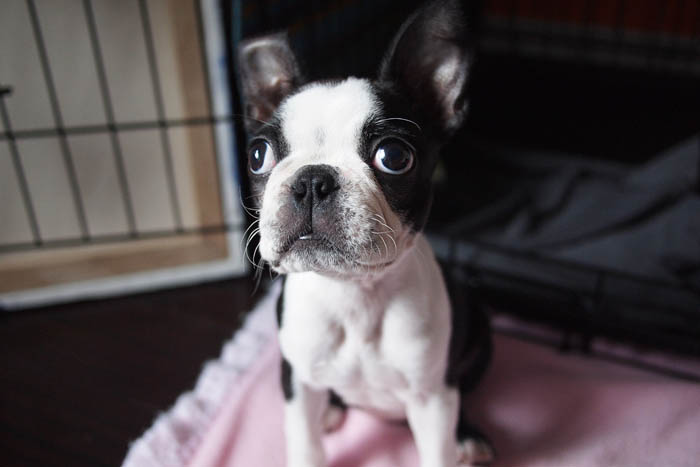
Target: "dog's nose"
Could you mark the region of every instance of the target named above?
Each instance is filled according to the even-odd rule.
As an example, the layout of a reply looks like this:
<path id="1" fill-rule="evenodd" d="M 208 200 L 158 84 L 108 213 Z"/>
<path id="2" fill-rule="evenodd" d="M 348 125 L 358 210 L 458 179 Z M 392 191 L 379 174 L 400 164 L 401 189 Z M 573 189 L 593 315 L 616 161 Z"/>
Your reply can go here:
<path id="1" fill-rule="evenodd" d="M 320 206 L 333 197 L 334 193 L 338 190 L 337 173 L 336 169 L 326 164 L 319 165 L 308 165 L 301 168 L 297 171 L 291 189 L 295 204 L 300 208 L 304 209 L 313 208 Z"/>

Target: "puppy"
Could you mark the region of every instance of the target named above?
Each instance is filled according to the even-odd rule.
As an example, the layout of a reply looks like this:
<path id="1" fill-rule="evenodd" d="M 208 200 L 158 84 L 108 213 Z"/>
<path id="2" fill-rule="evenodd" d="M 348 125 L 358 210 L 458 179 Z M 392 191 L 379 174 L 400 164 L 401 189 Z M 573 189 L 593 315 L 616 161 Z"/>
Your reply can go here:
<path id="1" fill-rule="evenodd" d="M 252 192 L 259 208 L 259 253 L 274 271 L 287 276 L 278 306 L 279 338 L 282 355 L 282 385 L 286 400 L 285 419 L 288 467 L 320 467 L 326 465 L 321 441 L 322 431 L 340 423 L 345 406 L 358 407 L 388 418 L 409 421 L 423 467 L 452 467 L 491 460 L 492 451 L 486 440 L 467 424 L 461 402 L 463 393 L 471 388 L 486 365 L 491 345 L 486 320 L 461 307 L 452 309 L 446 285 L 430 247 L 422 233 L 431 202 L 431 176 L 441 148 L 463 121 L 467 107 L 465 96 L 469 60 L 462 14 L 456 1 L 440 1 L 429 4 L 408 19 L 392 43 L 375 80 L 351 78 L 337 81 L 303 83 L 297 62 L 283 34 L 244 41 L 239 50 L 239 68 L 250 137 L 248 153 Z"/>

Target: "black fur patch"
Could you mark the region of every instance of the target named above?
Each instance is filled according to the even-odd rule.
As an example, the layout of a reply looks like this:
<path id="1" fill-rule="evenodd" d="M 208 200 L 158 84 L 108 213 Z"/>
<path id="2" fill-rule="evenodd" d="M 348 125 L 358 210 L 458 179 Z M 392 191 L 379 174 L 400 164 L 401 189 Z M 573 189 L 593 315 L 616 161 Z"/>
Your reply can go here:
<path id="1" fill-rule="evenodd" d="M 344 410 L 348 407 L 344 400 L 335 392 L 331 389 L 329 392 L 329 401 L 331 405 L 340 409 Z"/>
<path id="2" fill-rule="evenodd" d="M 446 374 L 446 385 L 458 388 L 462 394 L 469 392 L 476 386 L 488 367 L 491 358 L 492 350 L 491 334 L 489 318 L 473 297 L 469 295 L 464 285 L 458 284 L 453 275 L 454 271 L 444 271 L 452 307 L 452 334 L 450 340 L 449 358 Z"/>
<path id="3" fill-rule="evenodd" d="M 432 186 L 431 179 L 442 143 L 435 133 L 423 129 L 432 127 L 420 117 L 420 113 L 414 112 L 404 98 L 398 95 L 389 83 L 374 83 L 373 88 L 381 107 L 380 112 L 365 122 L 359 147 L 361 156 L 373 171 L 374 176 L 390 206 L 401 218 L 403 223 L 418 232 L 424 227 L 432 201 Z M 396 139 L 401 141 L 414 151 L 415 160 L 413 168 L 405 174 L 395 175 L 385 173 L 375 168 L 372 163 L 375 151 L 380 143 L 387 139 Z"/>
<path id="4" fill-rule="evenodd" d="M 292 399 L 294 395 L 292 383 L 292 370 L 291 366 L 287 360 L 282 356 L 281 367 L 281 385 L 286 402 Z"/>
<path id="5" fill-rule="evenodd" d="M 425 116 L 427 130 L 428 124 L 434 132 L 447 136 L 452 133 L 461 123 L 466 112 L 465 83 L 471 54 L 468 47 L 465 25 L 465 18 L 458 1 L 445 0 L 428 3 L 406 21 L 392 44 L 380 70 L 380 82 L 389 83 L 411 104 L 413 111 Z"/>
<path id="6" fill-rule="evenodd" d="M 460 442 L 470 439 L 479 442 L 483 442 L 489 445 L 493 451 L 493 443 L 476 427 L 467 421 L 463 411 L 460 407 L 460 415 L 458 421 L 456 436 L 457 441 Z"/>
<path id="7" fill-rule="evenodd" d="M 255 132 L 250 135 L 248 146 L 246 153 L 246 159 L 252 146 L 257 142 L 263 140 L 269 143 L 273 150 L 276 161 L 278 162 L 286 158 L 289 152 L 289 146 L 282 132 L 280 123 L 273 117 L 269 123 L 259 127 Z M 252 199 L 255 207 L 258 208 L 262 205 L 262 198 L 270 173 L 262 174 L 253 174 L 249 168 L 248 173 L 250 182 Z"/>
<path id="8" fill-rule="evenodd" d="M 280 280 L 281 282 L 281 291 L 276 304 L 276 313 L 278 328 L 281 329 L 283 324 L 284 299 L 284 290 L 286 282 L 286 276 L 281 276 Z"/>
<path id="9" fill-rule="evenodd" d="M 281 385 L 285 399 L 288 401 L 293 398 L 292 373 L 292 368 L 288 361 L 282 356 L 281 367 Z M 281 291 L 276 304 L 276 313 L 278 326 L 281 330 L 283 323 L 284 299 L 284 289 L 286 281 L 286 275 L 281 277 L 282 284 Z"/>

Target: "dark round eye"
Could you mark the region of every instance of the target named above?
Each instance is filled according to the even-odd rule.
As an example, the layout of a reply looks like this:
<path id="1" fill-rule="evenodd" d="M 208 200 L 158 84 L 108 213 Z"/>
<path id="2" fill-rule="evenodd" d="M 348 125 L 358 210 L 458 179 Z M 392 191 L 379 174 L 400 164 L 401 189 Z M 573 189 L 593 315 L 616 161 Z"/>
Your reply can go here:
<path id="1" fill-rule="evenodd" d="M 252 173 L 257 175 L 269 172 L 276 164 L 275 156 L 270 144 L 265 141 L 259 140 L 250 147 L 248 155 L 249 159 L 249 166 Z"/>
<path id="2" fill-rule="evenodd" d="M 374 155 L 373 162 L 374 167 L 385 173 L 396 175 L 402 174 L 408 172 L 412 167 L 414 163 L 414 152 L 405 144 L 396 140 L 388 140 L 380 144 L 377 148 Z"/>

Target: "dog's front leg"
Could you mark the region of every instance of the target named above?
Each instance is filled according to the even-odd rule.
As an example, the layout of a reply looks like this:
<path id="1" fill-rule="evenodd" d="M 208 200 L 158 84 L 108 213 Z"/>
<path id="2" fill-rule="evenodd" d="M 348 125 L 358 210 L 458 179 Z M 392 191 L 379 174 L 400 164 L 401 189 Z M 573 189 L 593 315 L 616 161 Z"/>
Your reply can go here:
<path id="1" fill-rule="evenodd" d="M 422 467 L 455 467 L 457 463 L 456 427 L 459 409 L 459 394 L 454 388 L 443 387 L 438 390 L 425 394 L 416 394 L 410 397 L 407 403 L 407 416 L 419 454 Z"/>
<path id="2" fill-rule="evenodd" d="M 328 404 L 328 391 L 314 389 L 291 376 L 291 385 L 292 391 L 285 404 L 285 430 L 287 450 L 287 467 L 325 467 L 326 463 L 321 441 L 322 433 L 322 416 Z"/>

